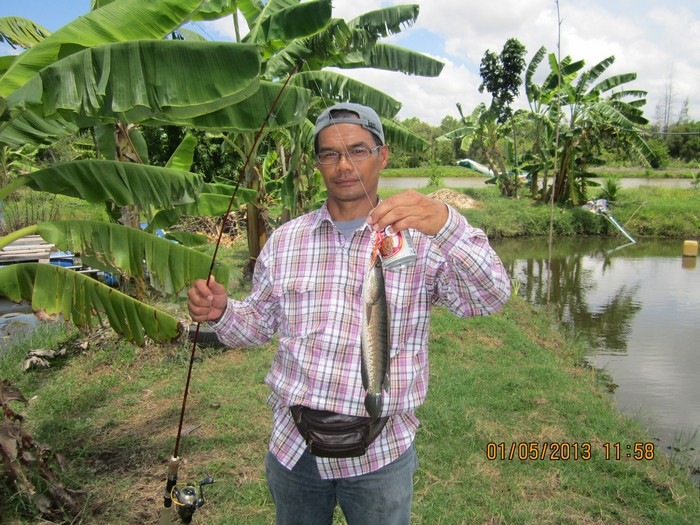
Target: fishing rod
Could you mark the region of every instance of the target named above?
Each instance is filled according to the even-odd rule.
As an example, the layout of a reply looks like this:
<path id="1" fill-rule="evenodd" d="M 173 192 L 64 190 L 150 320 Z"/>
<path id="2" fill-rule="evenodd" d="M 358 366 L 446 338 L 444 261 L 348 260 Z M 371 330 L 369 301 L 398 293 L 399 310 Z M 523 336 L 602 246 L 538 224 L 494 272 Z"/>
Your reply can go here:
<path id="1" fill-rule="evenodd" d="M 192 517 L 195 511 L 205 503 L 202 491 L 202 486 L 214 483 L 214 479 L 210 476 L 199 482 L 198 487 L 189 482 L 184 488 L 177 485 L 180 460 L 179 451 L 183 425 L 192 373 L 201 323 L 197 322 L 193 338 L 188 369 L 182 402 L 174 451 L 168 462 L 163 504 L 159 525 L 169 525 L 172 505 L 176 506 L 178 515 L 183 523 L 191 523 Z M 235 198 L 263 132 L 273 114 L 275 108 L 292 77 L 303 64 L 303 59 L 299 58 L 295 63 L 282 87 L 270 107 L 265 118 L 254 139 L 253 143 L 236 180 L 229 204 L 221 225 L 208 273 L 206 285 L 210 283 L 226 224 L 232 209 Z"/>

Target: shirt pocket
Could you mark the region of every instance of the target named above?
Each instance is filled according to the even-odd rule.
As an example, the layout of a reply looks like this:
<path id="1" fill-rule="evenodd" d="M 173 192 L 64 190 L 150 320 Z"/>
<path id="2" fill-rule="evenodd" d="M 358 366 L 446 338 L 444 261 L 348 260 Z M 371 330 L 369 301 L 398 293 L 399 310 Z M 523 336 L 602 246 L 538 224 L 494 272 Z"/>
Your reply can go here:
<path id="1" fill-rule="evenodd" d="M 323 319 L 322 313 L 324 293 L 321 285 L 316 280 L 307 278 L 297 278 L 288 280 L 280 284 L 276 292 L 279 298 L 283 334 L 293 337 L 305 337 L 323 330 Z"/>

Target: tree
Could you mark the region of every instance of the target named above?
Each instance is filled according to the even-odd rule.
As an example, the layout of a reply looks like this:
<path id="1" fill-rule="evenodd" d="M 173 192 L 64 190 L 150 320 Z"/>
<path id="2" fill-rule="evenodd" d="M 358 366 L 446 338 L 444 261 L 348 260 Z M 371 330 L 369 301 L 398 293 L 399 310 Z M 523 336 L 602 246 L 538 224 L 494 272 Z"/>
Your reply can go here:
<path id="1" fill-rule="evenodd" d="M 64 163 L 15 178 L 0 190 L 0 200 L 19 187 L 68 195 L 107 205 L 114 212 L 136 205 L 150 224 L 147 232 L 116 224 L 66 222 L 40 224 L 0 239 L 0 247 L 27 233 L 36 232 L 60 248 L 81 252 L 86 263 L 99 269 L 128 276 L 148 274 L 151 287 L 166 293 L 175 293 L 212 269 L 220 281 L 226 282 L 227 268 L 184 244 L 202 241 L 179 235 L 180 244 L 152 235 L 152 230 L 172 224 L 183 214 L 223 216 L 233 190 L 232 185 L 205 183 L 201 176 L 190 172 L 194 149 L 193 138 L 186 138 L 164 167 L 148 165 L 140 126 L 185 126 L 220 135 L 238 153 L 247 152 L 256 157 L 252 139 L 277 99 L 273 118 L 266 122 L 265 134 L 287 134 L 299 147 L 292 155 L 301 160 L 301 148 L 308 148 L 310 107 L 320 111 L 319 100 L 348 99 L 373 103 L 381 114 L 394 115 L 400 103 L 367 86 L 343 81 L 343 75 L 306 71 L 285 88 L 284 98 L 279 96 L 291 68 L 302 58 L 320 68 L 329 63 L 351 67 L 382 67 L 417 73 L 423 68 L 437 75 L 443 64 L 397 47 L 375 44 L 379 35 L 417 17 L 417 7 L 404 6 L 365 15 L 352 24 L 331 19 L 331 0 L 300 2 L 291 0 L 202 2 L 198 0 L 118 0 L 93 2 L 95 10 L 31 45 L 22 53 L 0 63 L 0 145 L 13 148 L 26 143 L 49 144 L 82 128 L 93 128 L 104 159 Z M 163 341 L 178 335 L 177 319 L 77 273 L 50 265 L 20 264 L 0 269 L 0 294 L 18 300 L 25 297 L 38 307 L 89 327 L 96 315 L 105 315 L 116 331 L 139 342 L 146 336 Z M 217 19 L 240 10 L 246 17 L 251 32 L 238 43 L 207 42 L 200 38 L 181 40 L 189 34 L 181 25 L 189 20 Z M 423 144 L 414 136 L 387 120 L 387 136 L 399 144 Z M 239 190 L 239 202 L 259 197 L 259 192 Z M 191 82 L 204 77 L 208 82 Z"/>
<path id="2" fill-rule="evenodd" d="M 585 62 L 581 60 L 575 62 L 568 56 L 559 62 L 553 53 L 549 55 L 550 72 L 542 84 L 538 85 L 533 82 L 534 73 L 547 51 L 541 47 L 529 64 L 526 75 L 526 91 L 532 119 L 538 136 L 532 149 L 528 154 L 529 164 L 524 169 L 532 175 L 533 192 L 537 181 L 537 173 L 545 173 L 541 194 L 546 199 L 553 197 L 556 203 L 578 205 L 586 199 L 586 187 L 592 174 L 587 171 L 589 167 L 603 162 L 597 156 L 605 140 L 623 141 L 627 144 L 629 153 L 647 165 L 653 157 L 653 152 L 642 138 L 642 127 L 649 122 L 643 117 L 641 108 L 645 103 L 646 91 L 617 89 L 636 78 L 635 72 L 601 78 L 615 60 L 611 55 L 588 70 L 584 70 Z M 557 126 L 561 127 L 557 166 L 553 165 L 555 145 L 554 137 Z M 547 175 L 550 169 L 554 170 L 554 185 L 547 188 Z"/>
<path id="3" fill-rule="evenodd" d="M 492 95 L 491 109 L 496 115 L 496 119 L 499 124 L 503 124 L 509 121 L 512 116 L 511 104 L 519 94 L 519 88 L 522 83 L 521 76 L 526 64 L 524 57 L 527 48 L 515 38 L 508 38 L 500 55 L 490 50 L 486 51 L 481 61 L 480 72 L 482 83 L 478 89 L 481 94 L 485 90 Z"/>
<path id="4" fill-rule="evenodd" d="M 280 88 L 259 80 L 261 58 L 255 45 L 162 40 L 197 11 L 199 0 L 163 0 L 156 6 L 133 0 L 120 0 L 96 10 L 53 33 L 8 62 L 0 77 L 0 93 L 6 105 L 0 124 L 0 143 L 10 147 L 27 142 L 50 143 L 85 126 L 103 131 L 117 124 L 126 140 L 138 145 L 137 129 L 124 123 L 172 124 L 211 128 L 224 123 L 242 128 L 245 123 L 241 116 L 263 116 Z M 35 190 L 65 194 L 118 207 L 139 206 L 154 224 L 175 209 L 201 215 L 205 206 L 211 213 L 225 197 L 188 170 L 187 153 L 183 150 L 171 163 L 185 169 L 165 168 L 108 160 L 68 162 L 17 177 L 0 191 L 0 200 L 22 185 Z M 36 232 L 60 248 L 81 252 L 86 263 L 103 270 L 130 276 L 148 272 L 151 286 L 167 293 L 175 293 L 197 277 L 206 277 L 212 258 L 154 235 L 113 224 L 66 222 L 40 224 L 0 239 L 2 246 L 27 233 Z M 49 265 L 21 264 L 0 269 L 0 293 L 15 300 L 29 299 L 35 307 L 58 313 L 80 325 L 92 325 L 96 311 L 106 316 L 115 330 L 140 343 L 145 335 L 161 341 L 178 335 L 177 319 L 77 273 Z M 309 103 L 308 91 L 292 87 L 277 109 L 276 127 L 300 122 Z M 113 133 L 101 133 L 105 144 L 116 146 Z M 226 266 L 216 266 L 213 272 L 226 281 Z M 209 78 L 209 82 L 192 85 L 191 78 Z"/>
<path id="5" fill-rule="evenodd" d="M 500 56 L 488 49 L 482 59 L 480 67 L 480 74 L 483 82 L 479 87 L 479 92 L 488 91 L 492 96 L 491 106 L 488 111 L 489 115 L 484 114 L 485 119 L 494 116 L 498 126 L 509 122 L 512 132 L 512 143 L 513 151 L 511 156 L 516 165 L 511 176 L 504 168 L 499 174 L 498 183 L 503 195 L 513 197 L 517 196 L 519 176 L 517 165 L 517 146 L 515 125 L 511 105 L 519 93 L 519 88 L 522 83 L 521 75 L 525 67 L 525 61 L 524 56 L 527 48 L 514 38 L 510 38 L 506 41 Z"/>
<path id="6" fill-rule="evenodd" d="M 686 162 L 700 161 L 700 122 L 693 122 L 691 121 L 670 126 L 665 142 L 667 145 L 669 154 L 671 157 L 680 159 Z"/>

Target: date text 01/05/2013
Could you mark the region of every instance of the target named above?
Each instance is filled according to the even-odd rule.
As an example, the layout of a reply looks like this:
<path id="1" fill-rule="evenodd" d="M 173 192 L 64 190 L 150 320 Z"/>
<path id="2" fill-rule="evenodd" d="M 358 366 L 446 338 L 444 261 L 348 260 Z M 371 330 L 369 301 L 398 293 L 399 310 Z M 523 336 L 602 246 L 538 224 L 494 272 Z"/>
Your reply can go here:
<path id="1" fill-rule="evenodd" d="M 500 442 L 489 442 L 486 446 L 486 459 L 491 460 L 551 460 L 558 461 L 581 460 L 586 461 L 592 459 L 594 451 L 594 446 L 591 442 L 546 442 L 532 441 L 530 442 L 514 442 L 510 443 Z M 655 446 L 653 442 L 636 442 L 626 445 L 619 442 L 603 442 L 595 446 L 599 448 L 605 460 L 620 460 L 624 459 L 641 460 L 654 460 Z"/>

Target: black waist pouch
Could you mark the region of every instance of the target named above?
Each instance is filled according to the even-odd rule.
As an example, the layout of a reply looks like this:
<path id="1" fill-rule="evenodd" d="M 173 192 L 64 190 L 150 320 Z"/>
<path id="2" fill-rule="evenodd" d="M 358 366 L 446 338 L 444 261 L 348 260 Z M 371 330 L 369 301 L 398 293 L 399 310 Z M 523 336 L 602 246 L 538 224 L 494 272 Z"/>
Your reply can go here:
<path id="1" fill-rule="evenodd" d="M 366 417 L 343 415 L 328 411 L 315 410 L 299 405 L 294 405 L 290 410 L 297 428 L 306 441 L 310 453 L 317 456 L 341 458 L 348 457 L 357 457 L 365 454 L 369 446 L 381 432 L 389 417 L 374 419 Z"/>

